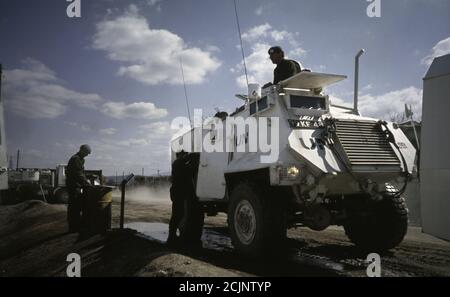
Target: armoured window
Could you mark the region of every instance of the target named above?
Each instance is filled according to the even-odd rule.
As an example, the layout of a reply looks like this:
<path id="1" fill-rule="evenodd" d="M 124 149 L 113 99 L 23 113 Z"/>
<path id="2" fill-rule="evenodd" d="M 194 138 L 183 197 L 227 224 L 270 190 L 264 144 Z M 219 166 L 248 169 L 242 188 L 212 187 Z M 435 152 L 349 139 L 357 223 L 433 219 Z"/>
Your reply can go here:
<path id="1" fill-rule="evenodd" d="M 302 96 L 294 95 L 290 95 L 290 107 L 292 108 L 313 109 L 317 109 L 322 110 L 326 109 L 326 105 L 325 98 L 321 97 Z"/>
<path id="2" fill-rule="evenodd" d="M 256 102 L 252 102 L 250 105 L 250 115 L 252 115 L 256 113 L 256 104 L 258 104 L 258 111 L 261 111 L 267 108 L 268 108 L 267 96 L 264 96 Z"/>
<path id="3" fill-rule="evenodd" d="M 256 113 L 256 102 L 254 102 L 250 104 L 250 115 L 254 115 L 252 114 Z"/>
<path id="4" fill-rule="evenodd" d="M 262 97 L 258 102 L 258 110 L 260 111 L 266 109 L 268 106 L 267 101 L 267 97 L 265 96 L 266 97 Z"/>

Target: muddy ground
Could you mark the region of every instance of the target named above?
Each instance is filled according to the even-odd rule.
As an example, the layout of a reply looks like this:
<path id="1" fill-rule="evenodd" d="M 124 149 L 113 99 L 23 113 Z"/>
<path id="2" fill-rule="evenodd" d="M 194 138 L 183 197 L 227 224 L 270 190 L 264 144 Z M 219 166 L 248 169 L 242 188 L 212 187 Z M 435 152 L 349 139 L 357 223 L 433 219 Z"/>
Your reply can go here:
<path id="1" fill-rule="evenodd" d="M 77 253 L 81 255 L 82 276 L 366 276 L 366 255 L 357 251 L 347 239 L 341 227 L 331 227 L 321 232 L 315 232 L 305 228 L 292 229 L 288 232 L 289 238 L 288 250 L 281 254 L 254 260 L 243 258 L 233 250 L 226 226 L 226 216 L 222 214 L 215 217 L 206 217 L 203 238 L 203 247 L 199 249 L 168 248 L 163 242 L 167 236 L 167 226 L 170 216 L 170 205 L 166 191 L 159 192 L 131 193 L 125 207 L 127 229 L 121 231 L 116 229 L 104 235 L 98 235 L 82 241 L 77 234 L 67 234 L 66 207 L 62 205 L 50 205 L 40 201 L 29 201 L 13 206 L 0 206 L 0 276 L 66 276 L 67 265 L 66 258 L 69 253 Z M 407 236 L 401 245 L 381 257 L 382 276 L 450 276 L 450 243 L 421 233 L 419 227 L 410 227 Z M 116 192 L 113 207 L 113 226 L 118 227 L 120 208 Z"/>

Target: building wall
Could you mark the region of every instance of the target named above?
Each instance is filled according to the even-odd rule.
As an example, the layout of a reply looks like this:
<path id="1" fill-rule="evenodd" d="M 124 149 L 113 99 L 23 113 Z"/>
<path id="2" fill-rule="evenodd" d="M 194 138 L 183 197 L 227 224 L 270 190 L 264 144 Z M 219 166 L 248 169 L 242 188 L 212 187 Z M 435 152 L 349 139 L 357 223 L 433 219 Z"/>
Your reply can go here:
<path id="1" fill-rule="evenodd" d="M 420 168 L 421 186 L 421 203 L 422 223 L 423 231 L 438 237 L 445 239 L 450 240 L 450 74 L 447 74 L 424 80 L 424 93 L 422 119 L 421 148 L 421 164 Z"/>
<path id="2" fill-rule="evenodd" d="M 3 103 L 0 93 L 0 165 L 1 169 L 0 174 L 0 190 L 3 190 L 8 188 L 8 183 L 7 174 L 6 170 L 8 166 L 7 154 L 6 139 L 4 122 L 4 118 Z M 1 72 L 0 70 L 0 74 L 1 76 Z M 0 91 L 1 93 L 1 89 L 0 87 Z M 1 84 L 1 79 L 0 82 Z"/>

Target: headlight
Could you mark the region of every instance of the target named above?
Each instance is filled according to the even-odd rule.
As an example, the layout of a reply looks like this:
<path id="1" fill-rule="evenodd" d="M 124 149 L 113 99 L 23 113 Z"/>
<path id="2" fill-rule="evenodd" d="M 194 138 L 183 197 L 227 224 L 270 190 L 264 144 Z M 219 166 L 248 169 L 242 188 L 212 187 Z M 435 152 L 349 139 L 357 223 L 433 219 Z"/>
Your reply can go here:
<path id="1" fill-rule="evenodd" d="M 296 178 L 298 177 L 300 172 L 298 168 L 295 166 L 291 166 L 287 168 L 287 176 L 290 178 Z"/>

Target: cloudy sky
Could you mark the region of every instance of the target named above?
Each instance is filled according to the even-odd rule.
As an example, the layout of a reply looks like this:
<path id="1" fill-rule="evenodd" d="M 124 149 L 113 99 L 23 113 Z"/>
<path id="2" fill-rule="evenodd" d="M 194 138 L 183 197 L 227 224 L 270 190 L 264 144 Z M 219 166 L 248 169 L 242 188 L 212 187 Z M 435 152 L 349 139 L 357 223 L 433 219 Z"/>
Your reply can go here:
<path id="1" fill-rule="evenodd" d="M 174 117 L 187 115 L 180 64 L 181 59 L 191 108 L 202 108 L 204 116 L 211 116 L 217 109 L 232 111 L 241 103 L 233 94 L 246 92 L 233 4 L 233 0 L 81 0 L 81 18 L 68 18 L 66 12 L 68 2 L 61 0 L 0 0 L 0 61 L 4 66 L 3 83 L 8 151 L 13 156 L 18 149 L 22 151 L 21 167 L 51 167 L 66 162 L 82 143 L 90 143 L 94 153 L 85 160 L 88 168 L 101 168 L 108 174 L 122 171 L 140 173 L 142 168 L 149 174 L 169 171 L 169 142 L 172 132 L 169 125 Z M 327 90 L 337 103 L 351 103 L 354 54 L 362 47 L 368 52 L 361 58 L 361 112 L 365 115 L 389 119 L 393 114 L 403 112 L 405 102 L 411 104 L 417 118 L 421 116 L 422 78 L 433 58 L 450 52 L 450 0 L 381 0 L 381 18 L 369 18 L 365 10 L 370 3 L 364 0 L 331 1 L 327 0 L 237 0 L 243 41 L 250 81 L 262 84 L 272 80 L 273 66 L 268 59 L 267 50 L 271 45 L 281 45 L 289 58 L 293 58 L 314 71 L 349 75 L 348 80 Z"/>

